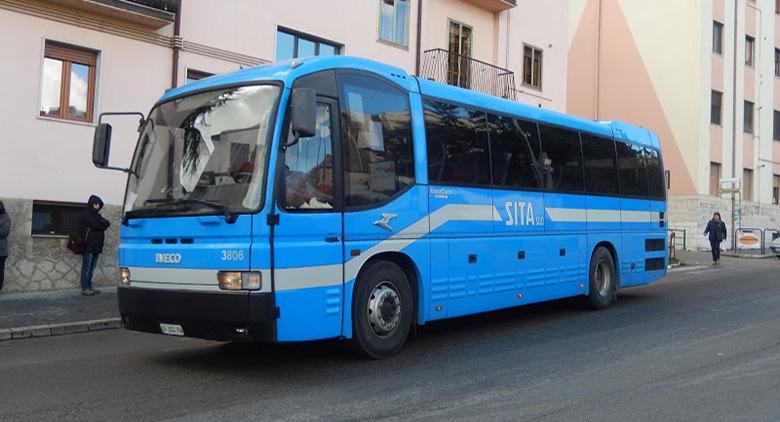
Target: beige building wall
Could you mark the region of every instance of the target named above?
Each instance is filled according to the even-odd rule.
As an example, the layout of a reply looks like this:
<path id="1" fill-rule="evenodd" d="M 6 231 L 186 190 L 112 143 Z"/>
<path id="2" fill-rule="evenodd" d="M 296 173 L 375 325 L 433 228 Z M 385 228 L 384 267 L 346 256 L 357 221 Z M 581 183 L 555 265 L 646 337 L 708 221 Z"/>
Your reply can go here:
<path id="1" fill-rule="evenodd" d="M 721 164 L 721 177 L 742 177 L 745 169 L 754 171 L 750 200 L 741 204 L 742 216 L 741 225 L 777 228 L 780 224 L 780 208 L 772 204 L 772 176 L 780 173 L 778 142 L 772 140 L 773 111 L 778 109 L 776 95 L 778 82 L 774 75 L 774 54 L 778 19 L 773 0 L 707 0 L 638 2 L 630 0 L 570 0 L 567 110 L 573 114 L 604 120 L 618 119 L 654 130 L 660 137 L 667 170 L 671 171 L 670 204 L 670 227 L 687 229 L 695 233 L 709 217 L 710 204 L 729 204 L 720 210 L 730 226 L 730 194 L 710 198 L 710 162 Z M 723 93 L 721 124 L 710 124 L 711 94 L 713 90 Z M 745 133 L 743 121 L 744 101 L 754 102 L 754 134 Z M 713 53 L 713 19 L 724 24 L 722 54 Z M 754 36 L 756 64 L 752 67 L 745 65 L 745 35 Z M 735 32 L 738 45 L 734 49 Z M 739 14 L 734 26 L 735 11 Z"/>
<path id="2" fill-rule="evenodd" d="M 98 0 L 0 0 L 0 92 L 4 100 L 0 104 L 4 135 L 0 143 L 0 199 L 4 200 L 13 220 L 5 291 L 27 291 L 72 288 L 78 287 L 80 259 L 66 251 L 64 236 L 31 236 L 34 201 L 83 203 L 90 194 L 100 195 L 107 204 L 104 214 L 113 222 L 95 280 L 97 284 L 114 285 L 117 276 L 116 257 L 117 234 L 126 178 L 122 173 L 96 169 L 91 162 L 92 138 L 97 116 L 93 122 L 76 122 L 39 116 L 44 48 L 47 39 L 97 52 L 94 117 L 105 111 L 148 111 L 168 87 L 185 84 L 188 69 L 211 73 L 225 73 L 275 60 L 277 28 L 283 27 L 315 36 L 343 45 L 342 54 L 364 57 L 396 65 L 416 74 L 418 7 L 423 1 L 420 51 L 448 47 L 448 23 L 451 19 L 473 28 L 472 57 L 514 72 L 518 101 L 559 111 L 565 111 L 569 6 L 566 0 L 543 2 L 512 0 L 410 0 L 408 46 L 391 45 L 378 39 L 379 0 L 234 0 L 228 1 L 182 0 L 179 37 L 174 36 L 174 19 L 144 16 L 111 9 Z M 128 165 L 135 146 L 137 118 L 108 117 L 114 128 L 110 164 L 120 167 Z M 542 89 L 522 86 L 523 46 L 527 44 L 543 50 Z M 180 52 L 174 70 L 174 47 Z"/>

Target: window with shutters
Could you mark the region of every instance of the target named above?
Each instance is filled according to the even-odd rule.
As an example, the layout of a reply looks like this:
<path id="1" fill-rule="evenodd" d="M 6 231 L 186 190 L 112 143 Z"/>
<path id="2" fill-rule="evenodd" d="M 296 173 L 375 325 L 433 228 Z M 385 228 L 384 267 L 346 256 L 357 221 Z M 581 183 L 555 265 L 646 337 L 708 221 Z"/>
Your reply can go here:
<path id="1" fill-rule="evenodd" d="M 46 41 L 43 62 L 40 104 L 39 114 L 43 116 L 87 122 L 93 122 L 97 52 L 90 50 L 52 41 Z"/>

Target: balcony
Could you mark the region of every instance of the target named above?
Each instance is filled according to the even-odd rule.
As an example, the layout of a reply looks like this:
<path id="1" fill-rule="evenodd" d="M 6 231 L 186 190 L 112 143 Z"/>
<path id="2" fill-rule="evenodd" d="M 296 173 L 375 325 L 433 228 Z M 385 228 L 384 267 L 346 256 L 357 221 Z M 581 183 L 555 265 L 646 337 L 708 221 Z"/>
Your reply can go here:
<path id="1" fill-rule="evenodd" d="M 494 12 L 499 12 L 507 10 L 517 6 L 516 0 L 465 0 L 467 1 L 489 11 Z"/>
<path id="2" fill-rule="evenodd" d="M 426 79 L 448 84 L 510 100 L 516 100 L 516 94 L 514 76 L 512 71 L 478 60 L 442 49 L 433 49 L 424 51 L 420 77 Z"/>
<path id="3" fill-rule="evenodd" d="M 179 0 L 56 0 L 47 1 L 65 6 L 71 9 L 94 13 L 98 15 L 109 17 L 136 24 L 147 28 L 156 30 L 173 23 L 179 4 Z"/>

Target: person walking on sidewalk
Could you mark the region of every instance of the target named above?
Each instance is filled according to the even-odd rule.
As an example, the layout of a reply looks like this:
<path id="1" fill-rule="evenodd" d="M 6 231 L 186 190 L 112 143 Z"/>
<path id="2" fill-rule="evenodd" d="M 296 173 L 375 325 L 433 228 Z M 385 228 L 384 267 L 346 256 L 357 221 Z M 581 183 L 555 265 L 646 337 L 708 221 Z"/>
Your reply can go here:
<path id="1" fill-rule="evenodd" d="M 704 236 L 708 236 L 712 251 L 713 266 L 719 263 L 720 257 L 720 246 L 721 242 L 725 241 L 727 236 L 727 230 L 725 224 L 721 219 L 719 212 L 715 212 L 712 218 L 708 223 L 704 232 Z"/>
<path id="2" fill-rule="evenodd" d="M 87 203 L 87 207 L 82 214 L 79 226 L 79 233 L 81 233 L 84 244 L 84 251 L 82 255 L 81 286 L 81 295 L 90 296 L 100 292 L 92 287 L 92 280 L 95 268 L 97 264 L 99 256 L 103 252 L 105 230 L 110 226 L 110 222 L 101 216 L 99 212 L 103 208 L 104 204 L 102 200 L 96 195 L 91 195 Z"/>
<path id="3" fill-rule="evenodd" d="M 10 232 L 11 221 L 10 217 L 6 211 L 3 202 L 0 200 L 0 290 L 2 289 L 4 282 L 4 278 L 5 262 L 8 255 L 8 239 Z"/>

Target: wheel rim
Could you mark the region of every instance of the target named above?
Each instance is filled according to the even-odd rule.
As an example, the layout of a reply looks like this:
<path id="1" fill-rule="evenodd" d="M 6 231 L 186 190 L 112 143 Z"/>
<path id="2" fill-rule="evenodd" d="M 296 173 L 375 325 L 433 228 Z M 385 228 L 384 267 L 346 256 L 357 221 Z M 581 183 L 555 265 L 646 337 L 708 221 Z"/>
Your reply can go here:
<path id="1" fill-rule="evenodd" d="M 387 337 L 393 334 L 400 322 L 401 316 L 401 300 L 396 287 L 392 282 L 384 281 L 378 284 L 370 294 L 367 306 L 367 315 L 370 327 L 375 334 L 380 337 Z"/>
<path id="2" fill-rule="evenodd" d="M 606 296 L 610 287 L 611 283 L 611 272 L 607 263 L 602 260 L 597 264 L 595 274 L 595 282 L 599 295 Z"/>

